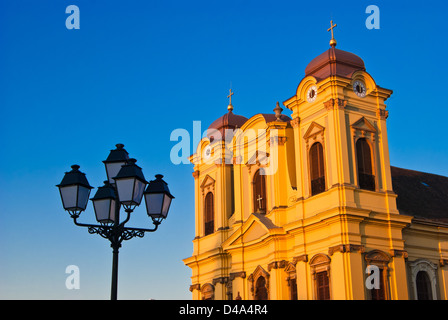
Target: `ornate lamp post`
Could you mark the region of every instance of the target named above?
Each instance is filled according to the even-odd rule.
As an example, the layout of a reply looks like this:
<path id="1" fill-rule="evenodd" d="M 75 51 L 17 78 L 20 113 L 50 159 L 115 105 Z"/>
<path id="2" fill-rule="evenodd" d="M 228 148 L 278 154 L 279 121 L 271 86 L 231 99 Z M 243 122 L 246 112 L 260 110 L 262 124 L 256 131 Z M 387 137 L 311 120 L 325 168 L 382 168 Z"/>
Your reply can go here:
<path id="1" fill-rule="evenodd" d="M 155 232 L 162 221 L 167 216 L 173 197 L 170 192 L 167 183 L 162 180 L 163 176 L 158 174 L 155 180 L 147 182 L 140 167 L 136 165 L 136 159 L 130 159 L 127 152 L 122 144 L 117 144 L 116 149 L 111 151 L 108 157 L 104 162 L 108 180 L 104 181 L 104 185 L 99 187 L 94 197 L 90 199 L 93 203 L 96 219 L 100 223 L 99 225 L 79 223 L 77 220 L 82 212 L 86 209 L 91 189 L 85 174 L 79 171 L 79 165 L 73 165 L 71 172 L 66 172 L 60 184 L 58 186 L 63 206 L 77 226 L 87 227 L 90 234 L 97 234 L 109 240 L 113 249 L 113 259 L 111 293 L 111 300 L 117 300 L 118 262 L 118 255 L 121 244 L 124 240 L 129 240 L 135 237 L 143 237 L 146 232 Z M 152 221 L 154 229 L 124 227 L 134 210 L 140 204 L 144 194 L 147 212 Z M 125 220 L 120 221 L 120 209 L 122 205 L 126 214 Z"/>

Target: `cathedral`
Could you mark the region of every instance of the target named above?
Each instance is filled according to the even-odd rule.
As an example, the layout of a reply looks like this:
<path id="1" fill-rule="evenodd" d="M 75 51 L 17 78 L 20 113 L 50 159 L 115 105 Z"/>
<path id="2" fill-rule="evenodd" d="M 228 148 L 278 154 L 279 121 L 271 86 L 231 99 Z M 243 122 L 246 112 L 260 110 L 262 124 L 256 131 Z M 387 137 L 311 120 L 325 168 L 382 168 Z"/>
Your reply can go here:
<path id="1" fill-rule="evenodd" d="M 192 270 L 190 291 L 194 300 L 421 300 L 448 300 L 448 177 L 390 166 L 387 126 L 388 112 L 386 102 L 393 91 L 379 86 L 367 71 L 363 60 L 356 55 L 336 48 L 332 23 L 330 48 L 309 62 L 303 78 L 290 98 L 283 102 L 283 106 L 291 111 L 291 117 L 284 115 L 279 103 L 270 114 L 260 113 L 249 118 L 233 113 L 232 91 L 227 113 L 211 123 L 206 137 L 201 140 L 190 160 L 194 165 L 195 215 L 195 235 L 192 255 L 182 261 Z"/>

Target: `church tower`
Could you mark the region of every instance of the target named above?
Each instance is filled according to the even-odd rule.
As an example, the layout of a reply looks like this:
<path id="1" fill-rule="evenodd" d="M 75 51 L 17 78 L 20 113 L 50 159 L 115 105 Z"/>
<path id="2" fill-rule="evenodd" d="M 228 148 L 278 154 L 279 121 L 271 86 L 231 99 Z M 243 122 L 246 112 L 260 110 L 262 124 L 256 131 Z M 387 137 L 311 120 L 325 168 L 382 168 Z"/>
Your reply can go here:
<path id="1" fill-rule="evenodd" d="M 398 213 L 395 203 L 395 195 L 392 189 L 386 122 L 388 114 L 385 102 L 393 91 L 378 86 L 366 70 L 363 60 L 354 54 L 336 48 L 336 40 L 332 37 L 331 48 L 312 60 L 305 69 L 305 76 L 299 84 L 295 95 L 284 102 L 285 106 L 293 112 L 291 124 L 294 128 L 297 168 L 302 169 L 297 171 L 297 197 L 302 200 L 321 193 L 319 198 L 328 197 L 338 200 L 338 206 L 346 206 L 368 208 L 388 213 Z M 316 210 L 322 210 L 321 206 L 316 206 Z"/>
<path id="2" fill-rule="evenodd" d="M 292 111 L 291 117 L 282 114 L 283 109 L 277 104 L 273 113 L 260 113 L 248 118 L 234 114 L 230 91 L 228 112 L 211 124 L 207 136 L 202 139 L 190 160 L 194 164 L 195 200 L 195 233 L 192 256 L 183 260 L 192 270 L 192 284 L 190 288 L 194 299 L 251 300 L 268 299 L 406 299 L 416 295 L 416 276 L 408 276 L 408 268 L 423 268 L 422 252 L 426 254 L 424 264 L 432 267 L 433 296 L 447 296 L 446 292 L 436 292 L 435 278 L 448 279 L 448 271 L 436 268 L 438 260 L 448 261 L 448 248 L 441 243 L 448 243 L 448 229 L 412 224 L 413 217 L 399 212 L 392 182 L 386 122 L 388 115 L 386 103 L 393 91 L 379 86 L 367 71 L 363 60 L 355 54 L 338 49 L 333 34 L 334 25 L 332 21 L 330 48 L 315 58 L 307 65 L 304 76 L 292 97 L 283 102 L 283 106 Z M 364 284 L 371 270 L 376 270 L 379 287 L 370 288 Z M 421 251 L 423 245 L 428 245 L 429 251 Z M 415 247 L 406 247 L 406 243 L 415 243 Z M 409 254 L 415 260 L 408 265 Z M 428 232 L 424 238 L 421 230 Z"/>

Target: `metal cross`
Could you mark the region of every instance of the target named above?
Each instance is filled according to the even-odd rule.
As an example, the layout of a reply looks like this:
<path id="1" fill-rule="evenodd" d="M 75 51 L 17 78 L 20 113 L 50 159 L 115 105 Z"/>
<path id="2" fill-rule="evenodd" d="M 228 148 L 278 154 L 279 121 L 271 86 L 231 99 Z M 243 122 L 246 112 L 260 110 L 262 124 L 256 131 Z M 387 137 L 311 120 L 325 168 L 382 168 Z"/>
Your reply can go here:
<path id="1" fill-rule="evenodd" d="M 333 25 L 333 21 L 331 19 L 331 27 L 326 31 L 331 31 L 331 36 L 333 40 L 334 38 L 334 36 L 333 29 L 338 25 L 336 24 Z"/>
<path id="2" fill-rule="evenodd" d="M 229 95 L 226 97 L 229 98 L 229 105 L 233 104 L 231 103 L 232 95 L 235 93 L 231 91 L 233 90 L 231 89 L 229 89 Z"/>
<path id="3" fill-rule="evenodd" d="M 334 36 L 333 29 L 338 25 L 336 24 L 333 25 L 333 21 L 331 19 L 331 27 L 326 31 L 331 31 L 331 35 L 330 46 L 334 48 L 336 45 L 336 39 L 335 41 Z"/>
<path id="4" fill-rule="evenodd" d="M 262 203 L 263 197 L 262 199 L 261 195 L 258 195 L 258 198 L 255 200 L 257 200 L 259 205 L 259 209 L 262 209 Z"/>

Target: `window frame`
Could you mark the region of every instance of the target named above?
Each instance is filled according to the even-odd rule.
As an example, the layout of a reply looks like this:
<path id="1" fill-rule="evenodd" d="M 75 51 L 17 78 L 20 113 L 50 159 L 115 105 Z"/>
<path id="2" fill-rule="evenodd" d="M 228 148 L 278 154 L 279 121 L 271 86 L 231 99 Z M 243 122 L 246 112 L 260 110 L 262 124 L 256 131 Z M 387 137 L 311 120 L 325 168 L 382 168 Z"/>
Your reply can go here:
<path id="1" fill-rule="evenodd" d="M 329 256 L 325 254 L 316 254 L 309 262 L 311 270 L 312 280 L 313 278 L 314 296 L 314 300 L 331 300 L 332 295 L 331 290 L 331 279 L 330 268 L 331 260 Z M 320 293 L 320 287 L 318 283 L 319 278 L 325 276 L 326 281 L 326 285 L 323 287 L 326 288 L 326 293 L 323 298 Z"/>
<path id="2" fill-rule="evenodd" d="M 266 175 L 263 175 L 259 173 L 265 168 L 260 168 L 253 174 L 252 179 L 252 202 L 253 212 L 256 213 L 267 213 L 267 208 L 268 204 L 267 197 L 267 180 Z M 262 197 L 262 203 L 265 207 L 260 208 L 258 202 L 257 191 L 257 183 L 256 179 L 259 178 L 260 182 L 260 192 L 263 193 L 264 190 L 264 197 Z"/>
<path id="3" fill-rule="evenodd" d="M 358 185 L 360 189 L 372 191 L 376 191 L 377 185 L 375 171 L 373 152 L 373 147 L 369 141 L 366 137 L 361 137 L 357 139 L 356 138 L 355 147 L 356 169 L 358 181 Z M 366 172 L 365 163 L 367 159 L 370 164 L 370 173 Z M 362 168 L 365 171 L 360 172 Z M 364 150 L 367 148 L 369 150 Z M 368 154 L 365 153 L 368 151 Z"/>
<path id="4" fill-rule="evenodd" d="M 438 278 L 437 274 L 438 270 L 438 265 L 426 259 L 418 259 L 414 261 L 408 261 L 408 266 L 410 269 L 410 286 L 411 286 L 410 290 L 413 294 L 413 298 L 418 301 L 418 296 L 416 278 L 420 271 L 425 271 L 430 281 L 432 297 L 432 300 L 437 300 L 438 298 L 437 288 L 438 284 Z"/>
<path id="5" fill-rule="evenodd" d="M 366 294 L 366 298 L 369 300 L 378 300 L 378 299 L 373 299 L 372 293 L 377 292 L 372 290 L 381 290 L 383 294 L 384 299 L 379 299 L 381 300 L 390 300 L 389 270 L 389 263 L 391 259 L 389 255 L 380 250 L 375 249 L 366 253 L 364 257 L 367 265 L 374 265 L 378 267 L 380 271 L 380 289 L 367 289 L 365 286 Z M 369 275 L 365 274 L 364 282 Z"/>
<path id="6" fill-rule="evenodd" d="M 309 149 L 308 154 L 310 188 L 310 192 L 311 196 L 319 194 L 326 191 L 326 180 L 325 173 L 326 175 L 325 164 L 324 147 L 320 141 L 315 141 Z M 316 178 L 313 177 L 313 169 L 315 165 L 315 161 L 317 161 L 317 170 L 320 176 Z M 313 191 L 313 184 L 317 180 L 318 191 Z M 317 156 L 316 154 L 317 159 L 316 160 L 312 154 L 315 147 L 317 148 Z"/>
<path id="7" fill-rule="evenodd" d="M 256 285 L 259 278 L 262 277 L 265 279 L 265 287 L 267 295 L 267 300 L 270 300 L 270 274 L 264 270 L 261 266 L 262 265 L 258 265 L 252 274 L 248 277 L 248 281 L 249 289 L 251 293 L 251 299 L 255 301 L 256 295 Z"/>
<path id="8" fill-rule="evenodd" d="M 350 125 L 352 137 L 352 141 L 351 150 L 353 165 L 353 175 L 354 177 L 353 182 L 359 189 L 363 190 L 372 191 L 376 191 L 380 190 L 380 179 L 381 171 L 380 163 L 375 160 L 377 157 L 377 151 L 375 147 L 377 144 L 377 130 L 373 124 L 363 116 L 355 122 Z M 357 143 L 359 139 L 364 139 L 368 144 L 370 148 L 371 164 L 373 179 L 375 187 L 374 190 L 365 189 L 360 187 L 360 179 L 358 168 Z"/>
<path id="9" fill-rule="evenodd" d="M 215 215 L 214 195 L 212 191 L 208 191 L 204 198 L 204 236 L 214 233 L 215 225 L 214 227 Z M 210 205 L 208 202 L 210 198 L 211 200 L 211 212 L 208 211 Z"/>
<path id="10" fill-rule="evenodd" d="M 433 300 L 432 295 L 431 285 L 431 281 L 429 276 L 427 272 L 423 270 L 421 270 L 417 272 L 416 277 L 416 290 L 417 294 L 416 296 L 417 300 Z M 422 294 L 427 295 L 427 297 L 420 299 L 422 298 L 420 298 Z"/>

